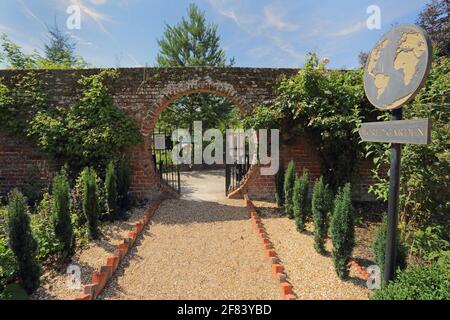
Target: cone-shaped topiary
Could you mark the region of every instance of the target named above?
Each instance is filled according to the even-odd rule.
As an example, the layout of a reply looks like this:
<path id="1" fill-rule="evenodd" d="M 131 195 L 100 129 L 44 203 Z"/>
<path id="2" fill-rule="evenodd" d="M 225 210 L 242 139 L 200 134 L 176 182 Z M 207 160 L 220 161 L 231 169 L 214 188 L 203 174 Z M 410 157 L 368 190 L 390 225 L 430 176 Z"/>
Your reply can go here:
<path id="1" fill-rule="evenodd" d="M 54 199 L 53 203 L 52 218 L 56 237 L 62 246 L 62 252 L 64 257 L 70 256 L 73 252 L 73 247 L 74 241 L 72 224 L 70 214 L 70 188 L 66 173 L 63 169 L 53 180 L 52 189 L 52 194 Z"/>
<path id="2" fill-rule="evenodd" d="M 305 231 L 305 225 L 307 216 L 308 204 L 308 187 L 309 175 L 307 169 L 304 169 L 301 177 L 297 177 L 295 181 L 293 199 L 293 205 L 294 213 L 297 229 L 300 233 L 301 232 Z"/>
<path id="3" fill-rule="evenodd" d="M 14 253 L 18 267 L 18 275 L 22 286 L 28 293 L 32 293 L 39 285 L 40 271 L 40 267 L 35 257 L 36 257 L 38 250 L 38 244 L 32 233 L 30 225 L 30 218 L 28 213 L 27 202 L 26 198 L 17 190 L 13 190 L 9 196 L 9 203 L 7 208 L 8 216 L 8 234 L 10 247 Z"/>
<path id="4" fill-rule="evenodd" d="M 284 185 L 285 205 L 285 212 L 287 216 L 291 219 L 295 218 L 294 217 L 293 204 L 293 192 L 295 181 L 295 166 L 294 161 L 290 161 L 288 165 L 287 169 L 285 173 Z"/>
<path id="5" fill-rule="evenodd" d="M 314 239 L 315 243 L 314 246 L 317 252 L 321 254 L 325 254 L 325 241 L 327 236 L 328 224 L 328 217 L 332 209 L 333 201 L 333 197 L 331 192 L 328 186 L 324 184 L 323 177 L 319 177 L 321 178 L 315 182 L 314 189 L 312 199 L 312 211 L 314 226 Z"/>
<path id="6" fill-rule="evenodd" d="M 280 163 L 279 169 L 276 175 L 275 176 L 275 181 L 276 193 L 275 195 L 277 207 L 280 208 L 284 206 L 284 183 L 285 173 L 284 168 L 282 160 Z"/>
<path id="7" fill-rule="evenodd" d="M 119 205 L 121 212 L 128 210 L 130 205 L 129 197 L 130 177 L 130 170 L 129 163 L 125 157 L 122 157 L 117 164 L 117 185 Z"/>
<path id="8" fill-rule="evenodd" d="M 86 218 L 88 223 L 88 227 L 89 235 L 91 239 L 97 239 L 99 236 L 98 224 L 99 220 L 99 208 L 96 182 L 95 171 L 88 167 L 83 170 L 82 174 L 83 188 L 83 212 Z"/>
<path id="9" fill-rule="evenodd" d="M 355 242 L 354 215 L 351 199 L 351 188 L 348 182 L 344 187 L 344 188 L 338 191 L 335 201 L 333 214 L 331 218 L 330 229 L 331 238 L 333 245 L 332 253 L 335 270 L 340 279 L 344 279 L 348 278 L 350 261 Z"/>
<path id="10" fill-rule="evenodd" d="M 107 206 L 108 214 L 111 220 L 116 220 L 119 216 L 118 200 L 117 181 L 116 172 L 113 161 L 110 161 L 108 165 L 106 170 L 105 181 L 105 187 L 107 202 Z"/>
<path id="11" fill-rule="evenodd" d="M 387 216 L 385 215 L 380 226 L 377 231 L 372 245 L 373 251 L 375 258 L 375 262 L 379 267 L 381 271 L 382 278 L 384 274 L 385 250 L 386 245 L 387 225 Z M 397 247 L 396 264 L 396 268 L 402 270 L 406 268 L 406 261 L 407 251 L 401 242 L 397 238 Z"/>

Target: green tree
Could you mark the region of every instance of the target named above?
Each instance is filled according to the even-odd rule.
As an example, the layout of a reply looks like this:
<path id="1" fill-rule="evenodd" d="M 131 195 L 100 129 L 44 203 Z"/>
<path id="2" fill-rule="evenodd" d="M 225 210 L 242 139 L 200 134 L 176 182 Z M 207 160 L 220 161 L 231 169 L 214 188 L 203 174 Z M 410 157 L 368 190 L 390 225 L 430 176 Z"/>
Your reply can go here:
<path id="1" fill-rule="evenodd" d="M 129 161 L 123 154 L 118 161 L 117 166 L 117 178 L 118 194 L 119 206 L 121 210 L 121 215 L 123 215 L 122 211 L 123 212 L 129 209 L 130 204 L 129 193 L 130 183 L 131 183 L 130 179 L 131 177 Z"/>
<path id="2" fill-rule="evenodd" d="M 280 162 L 279 170 L 275 176 L 275 182 L 276 192 L 275 196 L 277 205 L 279 208 L 283 206 L 284 206 L 284 182 L 285 172 L 283 162 Z"/>
<path id="3" fill-rule="evenodd" d="M 450 32 L 449 14 L 450 10 L 448 0 L 432 0 L 420 13 L 416 23 L 427 31 L 438 55 L 450 57 L 450 40 L 449 36 Z"/>
<path id="4" fill-rule="evenodd" d="M 74 239 L 70 211 L 70 189 L 68 180 L 65 172 L 63 169 L 53 180 L 52 190 L 53 200 L 54 198 L 53 205 L 52 218 L 56 237 L 62 246 L 62 252 L 64 257 L 69 257 L 73 252 Z"/>
<path id="5" fill-rule="evenodd" d="M 187 17 L 183 17 L 177 25 L 171 26 L 166 24 L 163 38 L 157 41 L 160 49 L 156 59 L 159 67 L 209 66 L 222 67 L 228 66 L 225 52 L 220 45 L 220 38 L 217 32 L 217 25 L 207 23 L 205 15 L 195 4 L 190 4 L 187 13 Z M 171 129 L 179 127 L 188 128 L 192 133 L 193 129 L 193 121 L 202 120 L 205 128 L 216 128 L 232 121 L 233 115 L 232 111 L 234 107 L 228 100 L 211 94 L 201 93 L 182 97 L 175 101 L 161 114 L 158 124 L 159 129 Z M 229 65 L 233 64 L 232 60 Z"/>
<path id="6" fill-rule="evenodd" d="M 314 246 L 317 252 L 323 255 L 326 252 L 325 247 L 325 241 L 327 236 L 329 215 L 332 209 L 333 203 L 333 199 L 332 193 L 328 186 L 324 182 L 323 176 L 315 182 L 312 198 L 312 213 L 314 225 L 314 239 L 315 243 Z"/>
<path id="7" fill-rule="evenodd" d="M 333 246 L 332 254 L 335 270 L 338 276 L 342 279 L 348 278 L 349 270 L 349 264 L 355 243 L 355 232 L 354 213 L 351 201 L 351 188 L 349 183 L 347 183 L 342 190 L 339 191 L 335 199 L 334 210 L 333 214 L 331 218 L 330 229 L 331 238 Z"/>
<path id="8" fill-rule="evenodd" d="M 10 247 L 14 253 L 18 267 L 18 275 L 21 283 L 25 290 L 29 293 L 33 292 L 39 285 L 40 267 L 35 258 L 38 252 L 38 244 L 32 233 L 30 223 L 30 219 L 28 211 L 26 198 L 17 190 L 13 190 L 9 195 L 8 214 L 8 234 Z"/>
<path id="9" fill-rule="evenodd" d="M 99 226 L 98 228 L 99 220 L 99 202 L 97 190 L 96 174 L 94 170 L 88 167 L 87 167 L 82 171 L 83 191 L 83 201 L 82 205 L 84 214 L 88 223 L 89 238 L 94 239 L 98 239 L 99 235 Z"/>
<path id="10" fill-rule="evenodd" d="M 293 198 L 294 187 L 296 174 L 295 171 L 295 165 L 293 160 L 291 160 L 288 165 L 287 169 L 285 173 L 284 187 L 285 205 L 285 214 L 291 219 L 295 218 L 294 217 Z"/>
<path id="11" fill-rule="evenodd" d="M 114 164 L 114 161 L 110 161 L 106 169 L 105 182 L 105 187 L 107 202 L 108 215 L 112 220 L 117 219 L 119 215 L 118 202 L 117 180 L 116 171 Z"/>
<path id="12" fill-rule="evenodd" d="M 301 177 L 297 177 L 295 181 L 293 199 L 293 207 L 297 230 L 301 232 L 305 231 L 305 227 L 307 215 L 308 205 L 308 190 L 309 174 L 307 169 L 304 169 Z"/>

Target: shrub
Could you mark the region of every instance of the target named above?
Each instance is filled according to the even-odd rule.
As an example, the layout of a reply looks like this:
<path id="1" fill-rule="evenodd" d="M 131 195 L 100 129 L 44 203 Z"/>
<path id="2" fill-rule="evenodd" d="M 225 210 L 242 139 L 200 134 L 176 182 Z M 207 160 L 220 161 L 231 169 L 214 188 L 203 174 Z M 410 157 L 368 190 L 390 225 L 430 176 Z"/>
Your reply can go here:
<path id="1" fill-rule="evenodd" d="M 8 213 L 8 222 L 9 240 L 10 246 L 15 255 L 18 267 L 18 275 L 21 283 L 25 290 L 29 293 L 33 292 L 39 285 L 40 267 L 35 258 L 37 254 L 38 246 L 30 227 L 30 219 L 25 198 L 18 190 L 13 190 L 9 196 Z"/>
<path id="2" fill-rule="evenodd" d="M 83 188 L 83 201 L 82 206 L 84 215 L 85 215 L 88 226 L 89 237 L 92 239 L 97 239 L 99 236 L 99 231 L 98 227 L 99 219 L 99 209 L 96 178 L 94 170 L 88 167 L 83 170 L 82 174 Z"/>
<path id="3" fill-rule="evenodd" d="M 117 185 L 119 205 L 121 212 L 128 210 L 130 206 L 129 192 L 130 182 L 130 170 L 129 163 L 125 156 L 123 156 L 118 160 L 117 167 Z"/>
<path id="4" fill-rule="evenodd" d="M 290 161 L 287 168 L 285 175 L 284 184 L 285 206 L 285 212 L 287 216 L 291 219 L 295 218 L 294 217 L 293 206 L 293 192 L 295 180 L 295 166 L 294 161 Z"/>
<path id="5" fill-rule="evenodd" d="M 417 265 L 399 273 L 396 281 L 384 284 L 380 290 L 375 291 L 371 299 L 378 300 L 450 300 L 450 257 L 446 256 L 430 265 Z"/>
<path id="6" fill-rule="evenodd" d="M 335 270 L 338 276 L 342 279 L 348 278 L 349 270 L 349 264 L 352 252 L 355 244 L 354 215 L 351 200 L 351 188 L 348 182 L 341 191 L 340 189 L 337 196 L 336 195 L 334 210 L 331 220 L 330 228 L 331 238 L 333 245 L 333 249 L 332 253 Z"/>
<path id="7" fill-rule="evenodd" d="M 282 160 L 280 163 L 279 170 L 275 176 L 275 182 L 276 192 L 275 196 L 277 207 L 280 208 L 284 205 L 284 185 L 285 173 L 284 168 Z"/>
<path id="8" fill-rule="evenodd" d="M 62 245 L 62 252 L 64 257 L 70 256 L 73 252 L 73 244 L 74 240 L 73 235 L 73 231 L 70 213 L 70 189 L 68 180 L 65 172 L 63 171 L 53 179 L 52 192 L 54 200 L 53 203 L 53 210 L 52 215 L 54 228 L 56 237 Z"/>
<path id="9" fill-rule="evenodd" d="M 42 199 L 42 189 L 40 183 L 39 184 L 40 178 L 39 170 L 36 165 L 32 165 L 27 171 L 23 184 L 21 188 L 22 193 L 26 198 L 28 202 L 28 205 L 34 208 L 38 202 Z"/>
<path id="10" fill-rule="evenodd" d="M 305 225 L 307 216 L 308 204 L 308 186 L 309 176 L 308 172 L 305 168 L 301 177 L 296 178 L 294 188 L 293 200 L 295 221 L 296 221 L 297 230 L 301 232 L 305 231 Z"/>
<path id="11" fill-rule="evenodd" d="M 427 227 L 423 230 L 417 230 L 414 234 L 414 240 L 411 249 L 414 254 L 425 260 L 429 261 L 433 261 L 439 258 L 443 251 L 450 251 L 450 243 L 445 238 L 445 228 L 442 226 L 434 224 Z"/>
<path id="12" fill-rule="evenodd" d="M 10 247 L 9 247 L 6 228 L 7 228 L 5 219 L 7 218 L 7 210 L 0 208 L 0 300 L 1 298 L 1 293 L 5 288 L 8 284 L 12 282 L 17 273 L 17 263 L 15 259 L 14 254 Z"/>
<path id="13" fill-rule="evenodd" d="M 332 194 L 328 186 L 324 184 L 323 177 L 319 177 L 321 178 L 315 182 L 312 199 L 312 211 L 314 226 L 314 239 L 315 243 L 314 246 L 317 252 L 321 254 L 325 254 L 325 241 L 327 236 L 328 224 L 328 217 L 332 209 L 333 200 L 332 199 Z"/>
<path id="14" fill-rule="evenodd" d="M 386 215 L 385 215 L 381 224 L 376 233 L 372 246 L 375 258 L 375 263 L 380 267 L 382 276 L 384 273 L 385 249 L 386 245 L 387 225 L 387 219 Z M 403 270 L 406 266 L 406 249 L 401 242 L 397 238 L 397 249 L 396 264 L 396 268 Z"/>
<path id="15" fill-rule="evenodd" d="M 107 207 L 109 217 L 113 220 L 118 218 L 119 213 L 118 206 L 117 178 L 113 161 L 110 161 L 106 169 L 105 184 Z"/>

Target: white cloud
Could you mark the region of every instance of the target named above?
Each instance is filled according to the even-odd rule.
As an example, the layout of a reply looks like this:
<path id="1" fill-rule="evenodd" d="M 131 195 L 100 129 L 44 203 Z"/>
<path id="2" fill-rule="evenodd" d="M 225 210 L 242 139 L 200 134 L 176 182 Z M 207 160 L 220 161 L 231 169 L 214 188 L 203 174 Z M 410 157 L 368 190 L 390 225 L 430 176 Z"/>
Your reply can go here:
<path id="1" fill-rule="evenodd" d="M 348 26 L 343 28 L 335 32 L 328 33 L 330 34 L 328 35 L 335 36 L 347 36 L 361 31 L 365 29 L 366 27 L 366 21 L 361 21 Z"/>
<path id="2" fill-rule="evenodd" d="M 264 12 L 265 22 L 268 27 L 272 27 L 281 31 L 293 32 L 299 30 L 299 25 L 286 21 L 284 15 L 285 17 L 284 11 L 280 7 L 276 7 L 272 5 L 264 6 Z"/>

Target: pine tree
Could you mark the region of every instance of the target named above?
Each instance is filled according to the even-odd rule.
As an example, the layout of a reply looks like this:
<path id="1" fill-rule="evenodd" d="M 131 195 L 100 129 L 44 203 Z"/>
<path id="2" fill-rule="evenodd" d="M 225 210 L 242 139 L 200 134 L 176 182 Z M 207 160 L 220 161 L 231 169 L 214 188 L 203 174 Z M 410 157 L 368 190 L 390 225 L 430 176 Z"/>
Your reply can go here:
<path id="1" fill-rule="evenodd" d="M 13 190 L 9 196 L 9 203 L 7 208 L 8 216 L 8 230 L 9 244 L 16 258 L 18 267 L 18 277 L 23 287 L 28 293 L 32 293 L 39 285 L 40 267 L 36 259 L 36 256 L 38 252 L 38 244 L 32 233 L 28 211 L 26 198 L 17 190 Z"/>
<path id="2" fill-rule="evenodd" d="M 129 163 L 125 157 L 119 159 L 117 166 L 117 179 L 118 197 L 119 205 L 121 213 L 129 209 L 130 203 L 129 195 L 130 179 L 130 170 Z"/>
<path id="3" fill-rule="evenodd" d="M 278 209 L 279 208 L 284 206 L 284 178 L 285 174 L 284 167 L 282 162 L 280 162 L 279 170 L 276 175 L 275 178 L 275 182 L 276 192 L 275 196 Z"/>
<path id="4" fill-rule="evenodd" d="M 354 214 L 351 201 L 351 188 L 348 182 L 343 189 L 339 190 L 335 200 L 334 211 L 331 220 L 330 228 L 331 238 L 333 245 L 333 249 L 332 253 L 335 270 L 338 276 L 342 279 L 348 278 L 349 270 L 349 264 L 354 246 L 355 242 L 354 218 Z"/>
<path id="5" fill-rule="evenodd" d="M 88 167 L 83 170 L 82 174 L 83 186 L 83 212 L 86 218 L 88 223 L 88 227 L 89 235 L 91 239 L 98 239 L 99 235 L 98 225 L 99 219 L 99 208 L 96 179 L 95 176 L 95 171 Z"/>
<path id="6" fill-rule="evenodd" d="M 295 177 L 296 175 L 295 170 L 295 166 L 294 161 L 290 161 L 288 165 L 287 169 L 285 173 L 284 187 L 285 203 L 285 212 L 287 216 L 291 219 L 295 218 L 294 217 L 293 202 L 293 192 L 295 181 Z"/>
<path id="7" fill-rule="evenodd" d="M 312 199 L 312 211 L 314 226 L 314 239 L 315 243 L 314 246 L 317 252 L 321 254 L 325 254 L 325 241 L 327 236 L 328 224 L 328 218 L 330 213 L 332 209 L 333 200 L 332 194 L 328 186 L 324 184 L 323 177 L 319 177 L 321 178 L 315 182 L 314 189 Z"/>
<path id="8" fill-rule="evenodd" d="M 305 231 L 305 227 L 307 215 L 308 207 L 308 187 L 309 175 L 307 169 L 304 169 L 301 177 L 296 178 L 294 188 L 293 200 L 294 208 L 294 213 L 297 229 L 300 233 L 301 232 Z"/>
<path id="9" fill-rule="evenodd" d="M 56 237 L 62 245 L 63 256 L 66 257 L 70 256 L 73 252 L 74 241 L 72 224 L 70 214 L 70 189 L 68 179 L 64 170 L 53 179 L 52 192 L 54 200 L 53 205 L 52 218 Z"/>
<path id="10" fill-rule="evenodd" d="M 108 165 L 106 170 L 105 183 L 105 187 L 107 202 L 107 208 L 109 216 L 113 221 L 119 217 L 118 200 L 117 182 L 115 166 L 113 161 L 110 161 Z"/>

